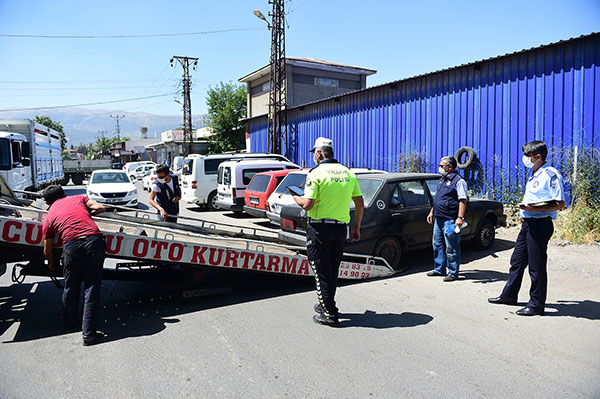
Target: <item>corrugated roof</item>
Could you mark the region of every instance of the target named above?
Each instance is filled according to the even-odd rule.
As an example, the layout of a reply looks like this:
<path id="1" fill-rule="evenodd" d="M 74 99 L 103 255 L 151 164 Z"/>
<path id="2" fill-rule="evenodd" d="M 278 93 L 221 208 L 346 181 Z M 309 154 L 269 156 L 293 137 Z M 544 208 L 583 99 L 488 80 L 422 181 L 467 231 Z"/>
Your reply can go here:
<path id="1" fill-rule="evenodd" d="M 426 73 L 381 84 L 363 89 L 356 90 L 339 95 L 329 97 L 288 108 L 288 110 L 296 109 L 318 103 L 355 94 L 359 92 L 366 92 L 370 90 L 374 90 L 390 84 L 396 84 L 408 81 L 413 79 L 417 79 L 432 75 L 470 66 L 485 62 L 487 62 L 528 52 L 558 45 L 567 43 L 578 40 L 586 39 L 595 36 L 600 36 L 600 32 L 593 32 L 589 34 L 562 40 L 539 46 L 520 50 L 509 53 L 475 61 L 460 65 Z M 244 121 L 260 118 L 265 116 L 268 114 L 263 114 L 241 120 Z"/>
<path id="2" fill-rule="evenodd" d="M 373 69 L 355 66 L 328 61 L 311 58 L 303 57 L 286 57 L 285 59 L 287 63 L 294 65 L 303 66 L 300 64 L 305 63 L 335 68 L 350 70 L 354 70 L 360 74 L 371 75 L 377 72 L 377 71 Z M 239 82 L 243 82 L 254 75 L 258 75 L 261 76 L 267 74 L 270 68 L 270 64 L 267 65 L 252 72 L 238 79 Z"/>

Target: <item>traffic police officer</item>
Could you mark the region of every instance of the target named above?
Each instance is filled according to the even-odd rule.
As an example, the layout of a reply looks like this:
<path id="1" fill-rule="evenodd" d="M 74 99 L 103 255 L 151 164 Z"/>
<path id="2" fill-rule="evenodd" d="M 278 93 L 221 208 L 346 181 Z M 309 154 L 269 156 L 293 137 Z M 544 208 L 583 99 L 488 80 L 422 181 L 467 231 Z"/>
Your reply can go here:
<path id="1" fill-rule="evenodd" d="M 355 205 L 355 212 L 354 223 L 349 234 L 351 241 L 358 241 L 360 237 L 360 226 L 364 209 L 364 203 L 358 182 L 354 174 L 346 167 L 333 158 L 333 145 L 330 139 L 318 137 L 313 147 L 314 160 L 317 165 L 309 171 L 306 180 L 303 197 L 293 196 L 294 200 L 303 208 L 308 211 L 307 238 L 307 255 L 315 276 L 318 301 L 314 308 L 317 313 L 312 319 L 317 323 L 334 327 L 338 326 L 338 310 L 334 300 L 337 283 L 340 263 L 342 258 L 345 241 L 348 235 L 348 224 L 350 220 L 349 207 L 351 198 Z"/>
<path id="2" fill-rule="evenodd" d="M 546 144 L 541 141 L 534 141 L 526 144 L 522 147 L 523 154 L 523 162 L 527 168 L 533 169 L 533 174 L 528 178 L 522 203 L 519 204 L 522 223 L 522 227 L 516 241 L 514 250 L 510 262 L 509 278 L 500 296 L 488 299 L 489 303 L 515 305 L 525 269 L 528 265 L 531 280 L 530 299 L 526 307 L 517 311 L 516 314 L 524 316 L 543 315 L 546 300 L 547 284 L 547 245 L 554 231 L 552 219 L 556 218 L 557 210 L 563 209 L 565 205 L 562 177 L 556 169 L 546 164 L 545 160 L 548 152 Z"/>

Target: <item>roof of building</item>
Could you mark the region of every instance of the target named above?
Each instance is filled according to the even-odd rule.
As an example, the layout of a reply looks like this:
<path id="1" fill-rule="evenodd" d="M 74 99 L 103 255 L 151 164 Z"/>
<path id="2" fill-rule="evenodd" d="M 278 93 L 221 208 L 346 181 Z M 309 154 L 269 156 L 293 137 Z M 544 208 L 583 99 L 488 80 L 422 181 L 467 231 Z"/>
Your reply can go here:
<path id="1" fill-rule="evenodd" d="M 561 44 L 565 44 L 573 41 L 590 38 L 596 36 L 600 36 L 600 32 L 592 32 L 592 33 L 550 43 L 527 49 L 520 50 L 509 53 L 475 61 L 464 64 L 434 71 L 401 79 L 362 89 L 352 91 L 342 94 L 325 98 L 288 108 L 288 110 L 295 109 L 341 97 L 349 96 L 359 92 L 364 92 L 389 85 L 393 85 L 415 79 L 417 79 L 432 75 L 470 66 L 473 66 L 482 63 L 496 60 L 507 57 L 521 54 L 554 46 Z M 244 121 L 260 118 L 265 116 L 268 114 L 264 114 L 242 119 Z"/>
<path id="2" fill-rule="evenodd" d="M 377 71 L 373 69 L 343 64 L 311 58 L 301 57 L 286 57 L 285 60 L 287 64 L 295 66 L 329 71 L 333 72 L 350 73 L 358 75 L 366 75 L 368 76 L 376 73 Z M 243 83 L 252 81 L 270 74 L 270 64 L 269 64 L 239 79 L 238 81 Z"/>

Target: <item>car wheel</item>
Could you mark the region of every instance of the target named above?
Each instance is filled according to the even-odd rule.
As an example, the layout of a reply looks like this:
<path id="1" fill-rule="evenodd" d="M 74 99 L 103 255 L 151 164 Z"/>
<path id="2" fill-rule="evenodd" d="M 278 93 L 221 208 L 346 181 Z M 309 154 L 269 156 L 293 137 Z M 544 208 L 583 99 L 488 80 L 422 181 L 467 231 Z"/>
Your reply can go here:
<path id="1" fill-rule="evenodd" d="M 207 205 L 209 209 L 209 210 L 214 211 L 218 210 L 218 208 L 216 204 L 217 199 L 217 195 L 216 191 L 214 191 L 210 193 L 207 200 Z"/>
<path id="2" fill-rule="evenodd" d="M 389 264 L 391 266 L 396 269 L 399 263 L 400 259 L 402 255 L 402 247 L 400 243 L 396 238 L 392 237 L 385 237 L 378 242 L 375 249 L 374 255 L 384 258 Z"/>
<path id="3" fill-rule="evenodd" d="M 486 218 L 480 225 L 476 233 L 474 240 L 475 246 L 479 249 L 489 249 L 493 244 L 495 237 L 495 225 L 490 218 Z"/>

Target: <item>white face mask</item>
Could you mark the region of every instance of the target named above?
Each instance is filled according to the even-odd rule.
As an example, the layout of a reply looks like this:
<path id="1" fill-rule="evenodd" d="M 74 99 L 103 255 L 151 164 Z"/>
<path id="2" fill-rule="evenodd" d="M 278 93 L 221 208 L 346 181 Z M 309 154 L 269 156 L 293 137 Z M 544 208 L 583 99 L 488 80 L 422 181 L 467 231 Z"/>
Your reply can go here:
<path id="1" fill-rule="evenodd" d="M 438 171 L 442 176 L 446 176 L 448 174 L 443 167 L 438 167 Z"/>
<path id="2" fill-rule="evenodd" d="M 534 164 L 535 163 L 531 161 L 531 158 L 526 155 L 523 155 L 522 160 L 523 164 L 528 168 L 533 168 Z"/>
<path id="3" fill-rule="evenodd" d="M 166 178 L 157 178 L 158 182 L 161 183 L 166 183 Z"/>

